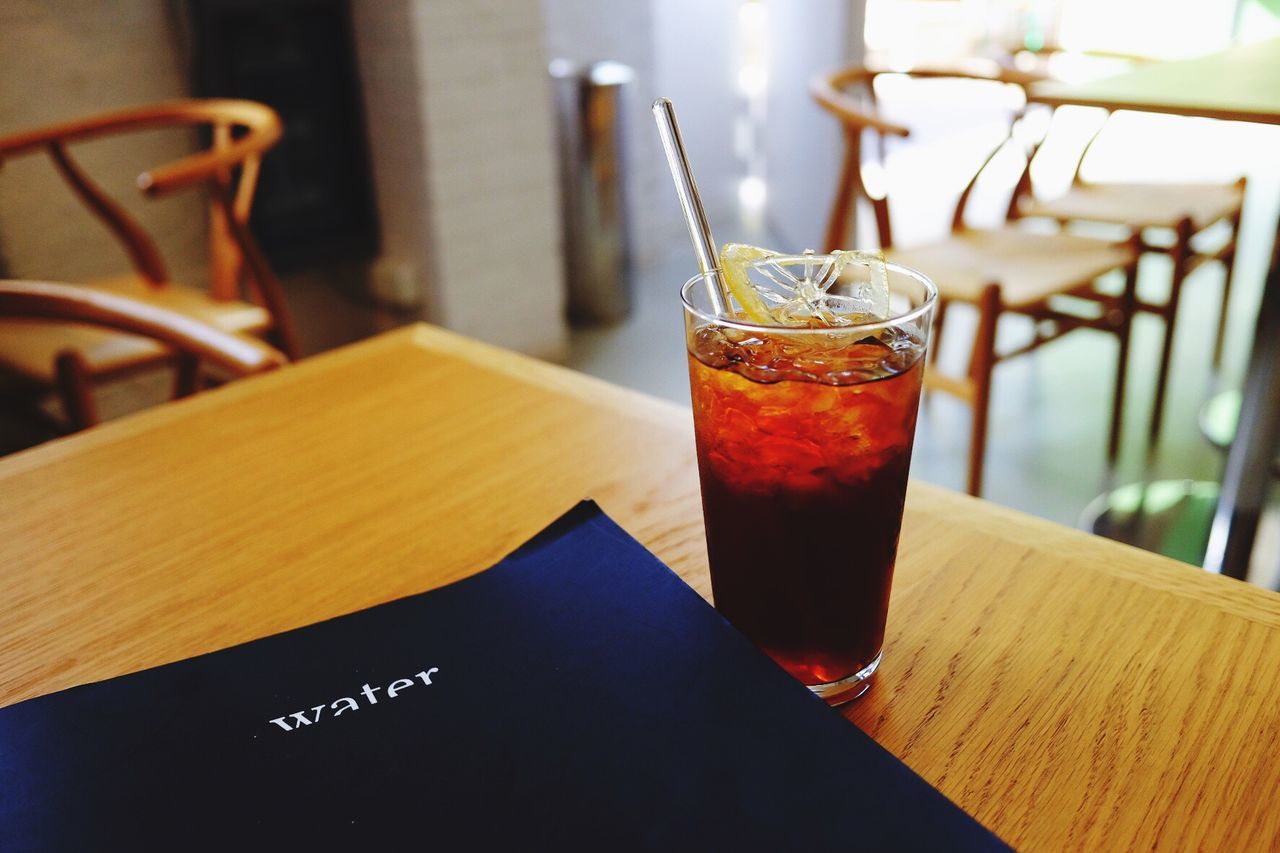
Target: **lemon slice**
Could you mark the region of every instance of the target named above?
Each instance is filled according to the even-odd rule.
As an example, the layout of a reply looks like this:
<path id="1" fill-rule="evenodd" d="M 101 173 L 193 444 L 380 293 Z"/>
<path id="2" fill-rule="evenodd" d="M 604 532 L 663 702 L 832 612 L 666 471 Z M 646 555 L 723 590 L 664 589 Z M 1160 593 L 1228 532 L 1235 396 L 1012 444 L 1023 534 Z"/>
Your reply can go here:
<path id="1" fill-rule="evenodd" d="M 879 319 L 886 319 L 890 313 L 887 261 L 884 253 L 881 249 L 875 255 L 870 262 L 873 290 L 871 295 L 874 306 L 873 311 Z"/>
<path id="2" fill-rule="evenodd" d="M 748 279 L 747 266 L 762 259 L 778 255 L 775 251 L 743 244 L 729 243 L 723 246 L 720 252 L 720 265 L 722 274 L 730 293 L 736 300 L 750 322 L 759 325 L 778 325 L 777 321 Z"/>

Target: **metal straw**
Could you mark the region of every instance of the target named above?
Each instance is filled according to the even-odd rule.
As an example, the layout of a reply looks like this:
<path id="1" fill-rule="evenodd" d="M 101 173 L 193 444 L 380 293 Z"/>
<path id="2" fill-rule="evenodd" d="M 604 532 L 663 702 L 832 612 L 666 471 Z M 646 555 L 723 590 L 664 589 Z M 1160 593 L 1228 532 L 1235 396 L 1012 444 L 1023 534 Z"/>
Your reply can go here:
<path id="1" fill-rule="evenodd" d="M 652 108 L 666 157 L 702 273 L 708 277 L 708 293 L 716 317 L 728 317 L 727 288 L 720 271 L 714 241 L 682 141 L 673 105 L 670 100 L 662 98 L 654 101 Z"/>

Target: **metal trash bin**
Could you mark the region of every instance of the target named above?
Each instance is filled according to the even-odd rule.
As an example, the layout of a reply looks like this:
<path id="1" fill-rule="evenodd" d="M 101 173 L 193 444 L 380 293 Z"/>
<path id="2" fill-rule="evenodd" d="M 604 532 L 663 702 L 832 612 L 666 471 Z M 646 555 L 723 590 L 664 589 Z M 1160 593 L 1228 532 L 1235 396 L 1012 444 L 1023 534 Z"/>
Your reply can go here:
<path id="1" fill-rule="evenodd" d="M 628 315 L 631 308 L 630 260 L 631 246 L 627 225 L 626 165 L 623 115 L 634 75 L 631 67 L 607 60 L 583 66 L 558 58 L 548 67 L 554 83 L 559 143 L 564 252 L 569 319 L 576 324 L 617 322 Z"/>

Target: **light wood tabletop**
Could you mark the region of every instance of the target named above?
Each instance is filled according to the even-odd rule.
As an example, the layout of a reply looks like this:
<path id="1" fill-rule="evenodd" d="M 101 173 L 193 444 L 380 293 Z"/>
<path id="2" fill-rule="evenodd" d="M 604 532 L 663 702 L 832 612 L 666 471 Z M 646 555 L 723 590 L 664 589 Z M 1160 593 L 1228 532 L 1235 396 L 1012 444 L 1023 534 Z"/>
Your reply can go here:
<path id="1" fill-rule="evenodd" d="M 709 593 L 689 411 L 429 327 L 409 328 L 0 460 L 0 704 L 206 652 L 435 587 L 487 567 L 587 495 L 705 596 Z M 1280 845 L 1280 760 L 1280 595 L 917 482 L 910 491 L 883 665 L 872 690 L 842 712 L 1008 842 L 1023 849 L 1274 849 Z"/>
<path id="2" fill-rule="evenodd" d="M 1068 104 L 1143 111 L 1265 123 L 1280 123 L 1280 38 L 1233 47 L 1224 51 L 1193 59 L 1152 63 L 1118 75 L 1077 83 L 1041 81 L 1029 87 L 1029 100 L 1057 106 Z"/>

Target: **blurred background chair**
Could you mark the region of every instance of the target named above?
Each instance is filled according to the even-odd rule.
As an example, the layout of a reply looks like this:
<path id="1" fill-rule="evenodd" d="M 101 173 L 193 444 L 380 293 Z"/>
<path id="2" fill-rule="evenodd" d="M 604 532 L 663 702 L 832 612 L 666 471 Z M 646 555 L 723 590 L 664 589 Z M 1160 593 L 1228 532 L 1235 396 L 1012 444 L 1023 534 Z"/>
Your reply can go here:
<path id="1" fill-rule="evenodd" d="M 1148 436 L 1153 445 L 1158 439 L 1162 424 L 1181 289 L 1188 274 L 1205 262 L 1220 262 L 1225 269 L 1213 356 L 1214 367 L 1221 363 L 1238 234 L 1246 188 L 1244 177 L 1232 182 L 1091 182 L 1081 178 L 1088 156 L 1105 145 L 1108 136 L 1117 136 L 1114 114 L 1109 112 L 1080 150 L 1070 185 L 1065 192 L 1044 196 L 1037 193 L 1028 169 L 1019 183 L 1011 210 L 1014 217 L 1051 219 L 1064 226 L 1081 221 L 1119 225 L 1138 234 L 1141 252 L 1168 255 L 1172 261 L 1168 292 L 1155 299 L 1143 291 L 1136 299 L 1137 310 L 1160 317 L 1164 326 Z M 1142 58 L 1108 56 L 1133 66 L 1143 63 Z M 1045 78 L 1052 77 L 1052 65 L 1043 65 Z M 1045 49 L 1051 60 L 1062 50 Z"/>
<path id="2" fill-rule="evenodd" d="M 287 356 L 260 340 L 242 333 L 224 330 L 197 318 L 126 295 L 96 288 L 44 282 L 0 280 L 0 323 L 33 321 L 60 322 L 146 340 L 167 356 L 176 360 L 181 372 L 193 372 L 198 363 L 207 362 L 237 377 L 270 371 L 288 362 Z M 62 394 L 76 407 L 70 413 L 73 428 L 84 428 L 98 422 L 91 389 L 86 380 L 89 374 L 80 351 L 68 348 L 55 355 L 55 370 Z M 175 388 L 175 397 L 185 396 L 197 390 L 195 383 Z"/>
<path id="3" fill-rule="evenodd" d="M 187 99 L 137 107 L 0 137 L 0 160 L 44 151 L 71 189 L 119 241 L 132 266 L 133 273 L 104 277 L 82 286 L 87 293 L 126 298 L 184 316 L 221 331 L 262 335 L 292 360 L 299 354 L 291 320 L 279 282 L 247 227 L 261 158 L 281 137 L 281 121 L 272 109 L 251 101 Z M 176 366 L 175 395 L 191 394 L 201 382 L 198 361 L 176 358 L 171 350 L 157 342 L 156 335 L 139 336 L 122 327 L 83 326 L 76 317 L 34 317 L 29 315 L 0 318 L 0 367 L 15 381 L 12 396 L 32 405 L 52 391 L 61 398 L 69 429 L 89 427 L 96 418 L 91 391 L 94 384 L 147 369 Z M 210 287 L 208 291 L 172 282 L 156 244 L 142 227 L 96 185 L 69 154 L 69 144 L 104 136 L 169 126 L 195 126 L 208 131 L 209 148 L 138 176 L 138 188 L 150 198 L 201 185 L 209 194 Z"/>
<path id="4" fill-rule="evenodd" d="M 890 260 L 926 272 L 938 285 L 940 297 L 935 323 L 933 352 L 936 356 L 949 305 L 958 301 L 975 306 L 979 317 L 966 375 L 954 376 L 930 370 L 928 386 L 956 395 L 973 406 L 967 487 L 971 495 L 981 493 L 993 368 L 997 363 L 1035 349 L 1076 329 L 1090 328 L 1116 335 L 1119 345 L 1107 458 L 1114 461 L 1119 446 L 1131 323 L 1136 289 L 1137 253 L 1135 240 L 1115 242 L 1065 233 L 1034 233 L 1009 224 L 994 228 L 970 228 L 965 221 L 966 206 L 977 183 L 994 161 L 1010 150 L 1021 159 L 1023 176 L 1035 155 L 1035 144 L 1024 139 L 1022 116 L 1025 105 L 1020 88 L 1008 124 L 1008 132 L 973 173 L 956 204 L 948 238 L 902 249 L 894 246 L 888 187 L 869 192 L 864 176 L 863 137 L 868 130 L 874 134 L 877 173 L 882 176 L 886 138 L 909 136 L 907 127 L 885 120 L 877 111 L 876 79 L 886 73 L 855 65 L 813 80 L 812 92 L 817 102 L 843 124 L 846 155 L 824 243 L 827 251 L 846 247 L 851 216 L 860 197 L 870 201 L 881 245 Z M 997 349 L 998 320 L 1009 313 L 1031 320 L 1032 339 L 1012 348 Z M 911 71 L 901 76 L 920 81 L 966 80 L 997 87 L 1013 86 L 1000 79 L 948 69 Z M 1116 270 L 1124 271 L 1125 284 L 1119 295 L 1098 289 L 1096 279 Z"/>

